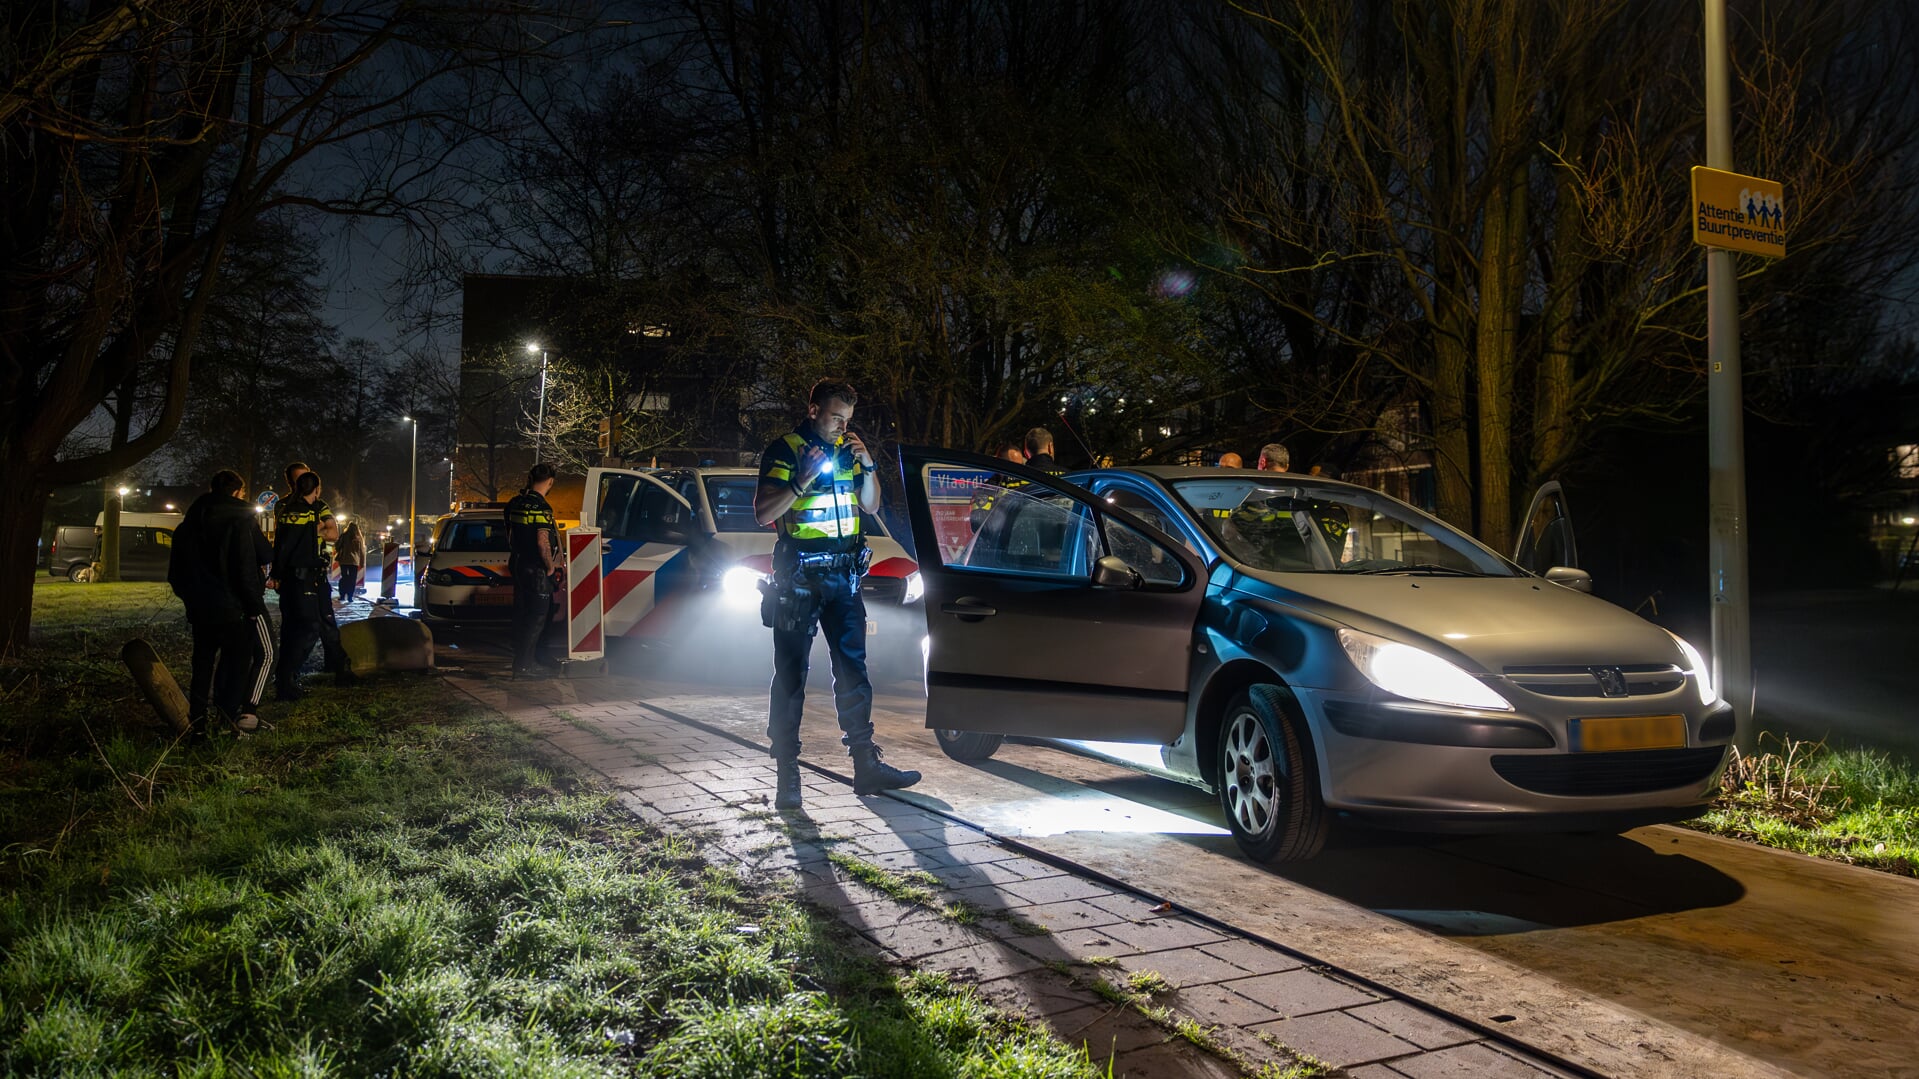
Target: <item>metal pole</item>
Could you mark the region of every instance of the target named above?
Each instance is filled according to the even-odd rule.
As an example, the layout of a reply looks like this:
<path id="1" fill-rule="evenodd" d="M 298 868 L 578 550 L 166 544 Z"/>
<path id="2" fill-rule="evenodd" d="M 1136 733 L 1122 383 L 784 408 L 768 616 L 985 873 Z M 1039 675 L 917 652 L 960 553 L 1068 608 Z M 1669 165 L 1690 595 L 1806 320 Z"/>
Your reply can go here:
<path id="1" fill-rule="evenodd" d="M 547 349 L 541 348 L 542 364 L 540 378 L 540 387 L 534 458 L 536 465 L 541 458 L 541 444 L 543 439 L 544 412 L 546 403 L 548 355 Z"/>
<path id="2" fill-rule="evenodd" d="M 415 528 L 417 517 L 417 460 L 418 420 L 411 420 L 412 432 L 411 470 L 409 480 L 409 507 L 408 528 L 410 559 L 415 589 L 414 606 L 418 607 L 420 599 L 421 563 L 416 543 Z"/>
<path id="3" fill-rule="evenodd" d="M 1740 355 L 1736 272 L 1731 251 L 1714 248 L 1707 250 L 1709 367 L 1709 548 L 1712 607 L 1712 657 L 1715 685 L 1736 711 L 1737 744 L 1748 751 L 1753 745 L 1752 715 L 1753 695 L 1750 643 L 1750 603 L 1748 583 L 1746 494 L 1744 480 L 1742 373 Z M 1725 0 L 1704 0 L 1707 167 L 1735 172 L 1731 137 Z"/>

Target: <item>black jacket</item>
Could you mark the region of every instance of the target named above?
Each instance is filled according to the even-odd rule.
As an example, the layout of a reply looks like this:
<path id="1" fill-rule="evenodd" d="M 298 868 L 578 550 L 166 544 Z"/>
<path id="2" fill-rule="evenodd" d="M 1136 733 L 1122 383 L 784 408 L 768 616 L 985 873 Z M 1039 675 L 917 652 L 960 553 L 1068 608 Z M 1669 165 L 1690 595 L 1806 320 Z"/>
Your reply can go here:
<path id="1" fill-rule="evenodd" d="M 260 561 L 265 546 L 256 517 L 248 503 L 232 496 L 208 493 L 196 499 L 175 531 L 167 581 L 186 606 L 190 623 L 216 625 L 268 614 L 263 597 L 265 584 Z"/>

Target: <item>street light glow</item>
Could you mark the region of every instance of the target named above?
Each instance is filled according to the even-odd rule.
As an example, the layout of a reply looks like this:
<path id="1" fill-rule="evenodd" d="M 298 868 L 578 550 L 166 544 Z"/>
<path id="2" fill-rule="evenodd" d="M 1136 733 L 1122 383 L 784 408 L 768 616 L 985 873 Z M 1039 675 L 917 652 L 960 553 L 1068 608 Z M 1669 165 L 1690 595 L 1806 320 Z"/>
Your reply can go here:
<path id="1" fill-rule="evenodd" d="M 528 342 L 525 347 L 526 351 L 530 354 L 541 351 L 541 346 L 536 342 Z"/>
<path id="2" fill-rule="evenodd" d="M 130 493 L 130 487 L 122 486 L 117 489 L 117 493 L 122 497 L 124 497 Z"/>

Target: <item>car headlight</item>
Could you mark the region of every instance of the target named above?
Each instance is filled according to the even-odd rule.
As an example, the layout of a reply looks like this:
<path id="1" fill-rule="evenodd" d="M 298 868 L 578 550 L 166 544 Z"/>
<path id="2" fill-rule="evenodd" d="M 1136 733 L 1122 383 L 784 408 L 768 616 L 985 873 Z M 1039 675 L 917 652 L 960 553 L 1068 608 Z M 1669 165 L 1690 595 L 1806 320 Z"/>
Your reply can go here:
<path id="1" fill-rule="evenodd" d="M 915 571 L 908 574 L 905 580 L 905 587 L 901 603 L 912 603 L 922 598 L 924 593 L 924 581 L 920 572 Z"/>
<path id="2" fill-rule="evenodd" d="M 729 607 L 747 607 L 758 603 L 760 599 L 759 583 L 766 575 L 746 566 L 733 566 L 722 574 L 720 585 L 723 600 Z"/>
<path id="3" fill-rule="evenodd" d="M 1499 693 L 1447 660 L 1418 648 L 1374 635 L 1343 628 L 1338 630 L 1339 641 L 1353 663 L 1374 685 L 1396 695 L 1425 702 L 1481 709 L 1510 711 L 1513 707 Z"/>
<path id="4" fill-rule="evenodd" d="M 1690 669 L 1682 672 L 1694 678 L 1702 704 L 1710 707 L 1719 700 L 1713 682 L 1710 668 L 1701 654 L 1689 642 L 1668 630 L 1669 634 L 1678 645 Z"/>

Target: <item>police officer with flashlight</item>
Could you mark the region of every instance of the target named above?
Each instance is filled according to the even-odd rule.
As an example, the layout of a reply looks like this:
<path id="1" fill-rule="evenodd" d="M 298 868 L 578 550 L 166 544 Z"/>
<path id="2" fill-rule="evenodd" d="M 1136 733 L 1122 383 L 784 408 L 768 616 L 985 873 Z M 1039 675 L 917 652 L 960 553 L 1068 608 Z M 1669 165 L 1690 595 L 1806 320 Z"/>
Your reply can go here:
<path id="1" fill-rule="evenodd" d="M 832 663 L 838 721 L 854 765 L 854 792 L 864 796 L 916 784 L 921 774 L 887 765 L 873 741 L 872 692 L 866 668 L 866 614 L 859 587 L 871 554 L 861 535 L 861 509 L 878 507 L 879 488 L 873 459 L 860 437 L 847 430 L 858 396 L 847 382 L 823 378 L 810 392 L 806 420 L 763 451 L 754 512 L 760 525 L 778 524 L 773 582 L 766 590 L 761 617 L 774 632 L 774 671 L 767 729 L 777 767 L 776 809 L 800 808 L 799 733 L 811 645 L 817 628 L 824 627 Z"/>

